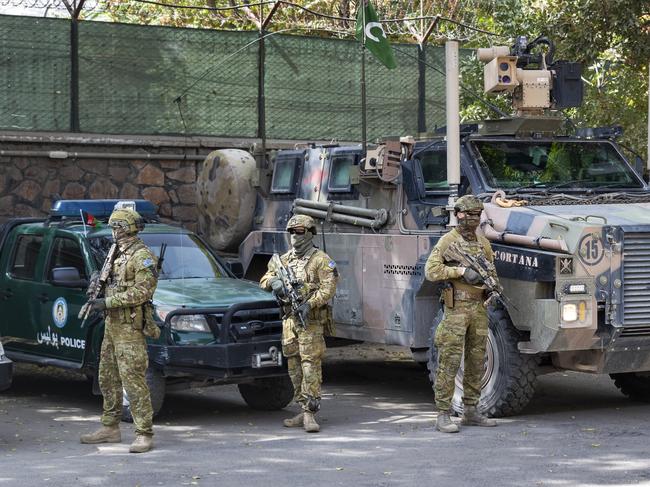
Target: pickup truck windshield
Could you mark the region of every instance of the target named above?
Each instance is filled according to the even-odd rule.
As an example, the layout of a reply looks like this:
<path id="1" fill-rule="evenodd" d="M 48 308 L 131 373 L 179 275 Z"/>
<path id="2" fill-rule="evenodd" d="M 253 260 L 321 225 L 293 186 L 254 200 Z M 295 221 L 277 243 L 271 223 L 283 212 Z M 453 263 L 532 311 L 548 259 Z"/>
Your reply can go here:
<path id="1" fill-rule="evenodd" d="M 624 187 L 638 189 L 643 187 L 638 178 L 624 161 L 611 144 L 604 142 L 547 141 L 532 142 L 514 141 L 479 141 L 473 142 L 482 159 L 482 168 L 488 183 L 492 188 L 514 189 L 522 187 L 545 188 L 559 187 L 564 188 L 605 188 Z"/>
<path id="2" fill-rule="evenodd" d="M 195 235 L 187 234 L 161 234 L 139 233 L 140 237 L 156 256 L 159 256 L 162 243 L 167 243 L 163 264 L 159 279 L 167 279 L 210 278 L 219 278 L 226 277 L 226 273 L 211 253 Z M 98 266 L 102 265 L 103 259 L 112 240 L 106 237 L 91 240 L 92 249 L 99 250 L 97 257 L 99 261 Z"/>

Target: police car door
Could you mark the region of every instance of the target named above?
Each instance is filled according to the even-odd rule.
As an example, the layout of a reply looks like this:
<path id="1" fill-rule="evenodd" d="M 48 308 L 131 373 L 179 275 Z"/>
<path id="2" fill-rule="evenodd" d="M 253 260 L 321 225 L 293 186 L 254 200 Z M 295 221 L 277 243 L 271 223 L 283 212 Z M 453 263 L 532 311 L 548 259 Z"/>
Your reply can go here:
<path id="1" fill-rule="evenodd" d="M 41 311 L 38 326 L 41 332 L 42 354 L 56 357 L 63 360 L 81 363 L 85 347 L 85 330 L 80 329 L 80 321 L 77 316 L 81 307 L 86 301 L 85 291 L 88 281 L 89 270 L 86 265 L 80 242 L 76 239 L 74 234 L 61 234 L 57 232 L 52 241 L 49 254 L 46 261 L 42 280 L 38 294 L 41 300 Z"/>
<path id="2" fill-rule="evenodd" d="M 38 349 L 37 332 L 34 326 L 39 317 L 40 303 L 38 296 L 34 291 L 35 285 L 40 279 L 46 236 L 43 228 L 18 226 L 13 233 L 5 243 L 6 252 L 2 256 L 2 271 L 0 294 L 3 300 L 1 308 L 2 314 L 0 333 L 3 337 L 3 343 L 7 351 L 28 352 Z"/>

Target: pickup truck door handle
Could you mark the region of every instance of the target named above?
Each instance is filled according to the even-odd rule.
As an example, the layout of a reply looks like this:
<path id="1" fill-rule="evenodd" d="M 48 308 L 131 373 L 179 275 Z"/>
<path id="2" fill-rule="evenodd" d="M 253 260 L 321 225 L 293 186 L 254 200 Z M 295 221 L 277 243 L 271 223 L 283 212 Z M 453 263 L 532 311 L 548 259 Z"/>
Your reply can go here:
<path id="1" fill-rule="evenodd" d="M 48 301 L 49 300 L 49 296 L 47 294 L 43 293 L 39 295 L 38 294 L 37 299 L 42 303 L 44 303 Z"/>
<path id="2" fill-rule="evenodd" d="M 4 300 L 7 300 L 14 296 L 14 292 L 9 288 L 8 288 L 1 292 L 0 293 L 1 295 Z"/>

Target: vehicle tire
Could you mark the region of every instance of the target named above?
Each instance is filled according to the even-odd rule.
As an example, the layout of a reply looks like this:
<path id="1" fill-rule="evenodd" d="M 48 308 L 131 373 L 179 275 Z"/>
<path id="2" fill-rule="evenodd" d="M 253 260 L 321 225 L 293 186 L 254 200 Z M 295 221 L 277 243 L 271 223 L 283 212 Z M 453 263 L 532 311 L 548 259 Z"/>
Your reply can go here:
<path id="1" fill-rule="evenodd" d="M 262 410 L 267 411 L 284 409 L 292 400 L 294 392 L 293 386 L 288 375 L 257 379 L 251 383 L 246 383 L 238 384 L 238 388 L 242 397 L 249 407 L 256 410 Z"/>
<path id="2" fill-rule="evenodd" d="M 629 373 L 624 373 L 610 374 L 610 376 L 614 381 L 615 386 L 625 395 L 635 401 L 650 402 L 650 372 L 631 372 Z"/>
<path id="3" fill-rule="evenodd" d="M 478 406 L 480 412 L 490 417 L 501 417 L 517 414 L 528 404 L 535 390 L 537 371 L 537 357 L 529 355 L 519 354 L 518 343 L 521 339 L 519 332 L 515 329 L 506 311 L 500 308 L 488 307 L 489 330 L 486 354 L 485 371 L 482 381 L 482 390 L 480 402 Z M 434 384 L 438 361 L 438 355 L 434 342 L 435 333 L 444 313 L 440 310 L 431 329 L 428 367 L 430 382 Z M 462 397 L 463 361 L 456 377 L 456 387 L 451 406 L 455 412 L 461 414 L 463 410 Z"/>
<path id="4" fill-rule="evenodd" d="M 165 395 L 166 385 L 165 379 L 160 371 L 151 367 L 148 367 L 146 375 L 146 380 L 150 391 L 153 413 L 154 418 L 159 413 L 162 407 Z M 122 421 L 132 423 L 133 421 L 127 393 L 123 389 L 123 398 Z"/>

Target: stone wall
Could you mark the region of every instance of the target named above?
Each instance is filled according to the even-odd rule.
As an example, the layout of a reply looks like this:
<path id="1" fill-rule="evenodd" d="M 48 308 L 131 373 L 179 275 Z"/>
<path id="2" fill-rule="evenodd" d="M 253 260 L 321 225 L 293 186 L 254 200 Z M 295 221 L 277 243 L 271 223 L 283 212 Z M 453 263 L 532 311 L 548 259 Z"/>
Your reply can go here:
<path id="1" fill-rule="evenodd" d="M 200 159 L 216 147 L 207 147 L 200 142 L 188 147 L 187 139 L 168 141 L 166 146 L 158 142 L 153 144 L 147 139 L 138 144 L 132 138 L 128 142 L 113 138 L 109 143 L 99 144 L 95 138 L 91 145 L 83 138 L 71 142 L 69 137 L 53 141 L 51 137 L 36 140 L 2 142 L 0 137 L 0 223 L 12 217 L 46 216 L 56 199 L 93 199 L 114 198 L 129 199 L 144 198 L 156 204 L 162 220 L 181 224 L 191 230 L 196 230 L 197 214 L 195 186 Z M 124 155 L 147 152 L 147 159 L 130 158 L 126 159 L 116 158 L 114 154 Z M 178 160 L 156 160 L 156 154 L 179 154 Z M 62 158 L 63 151 L 67 152 L 67 158 Z M 97 153 L 106 153 L 106 159 Z M 188 160 L 183 157 L 188 156 L 194 160 Z"/>

